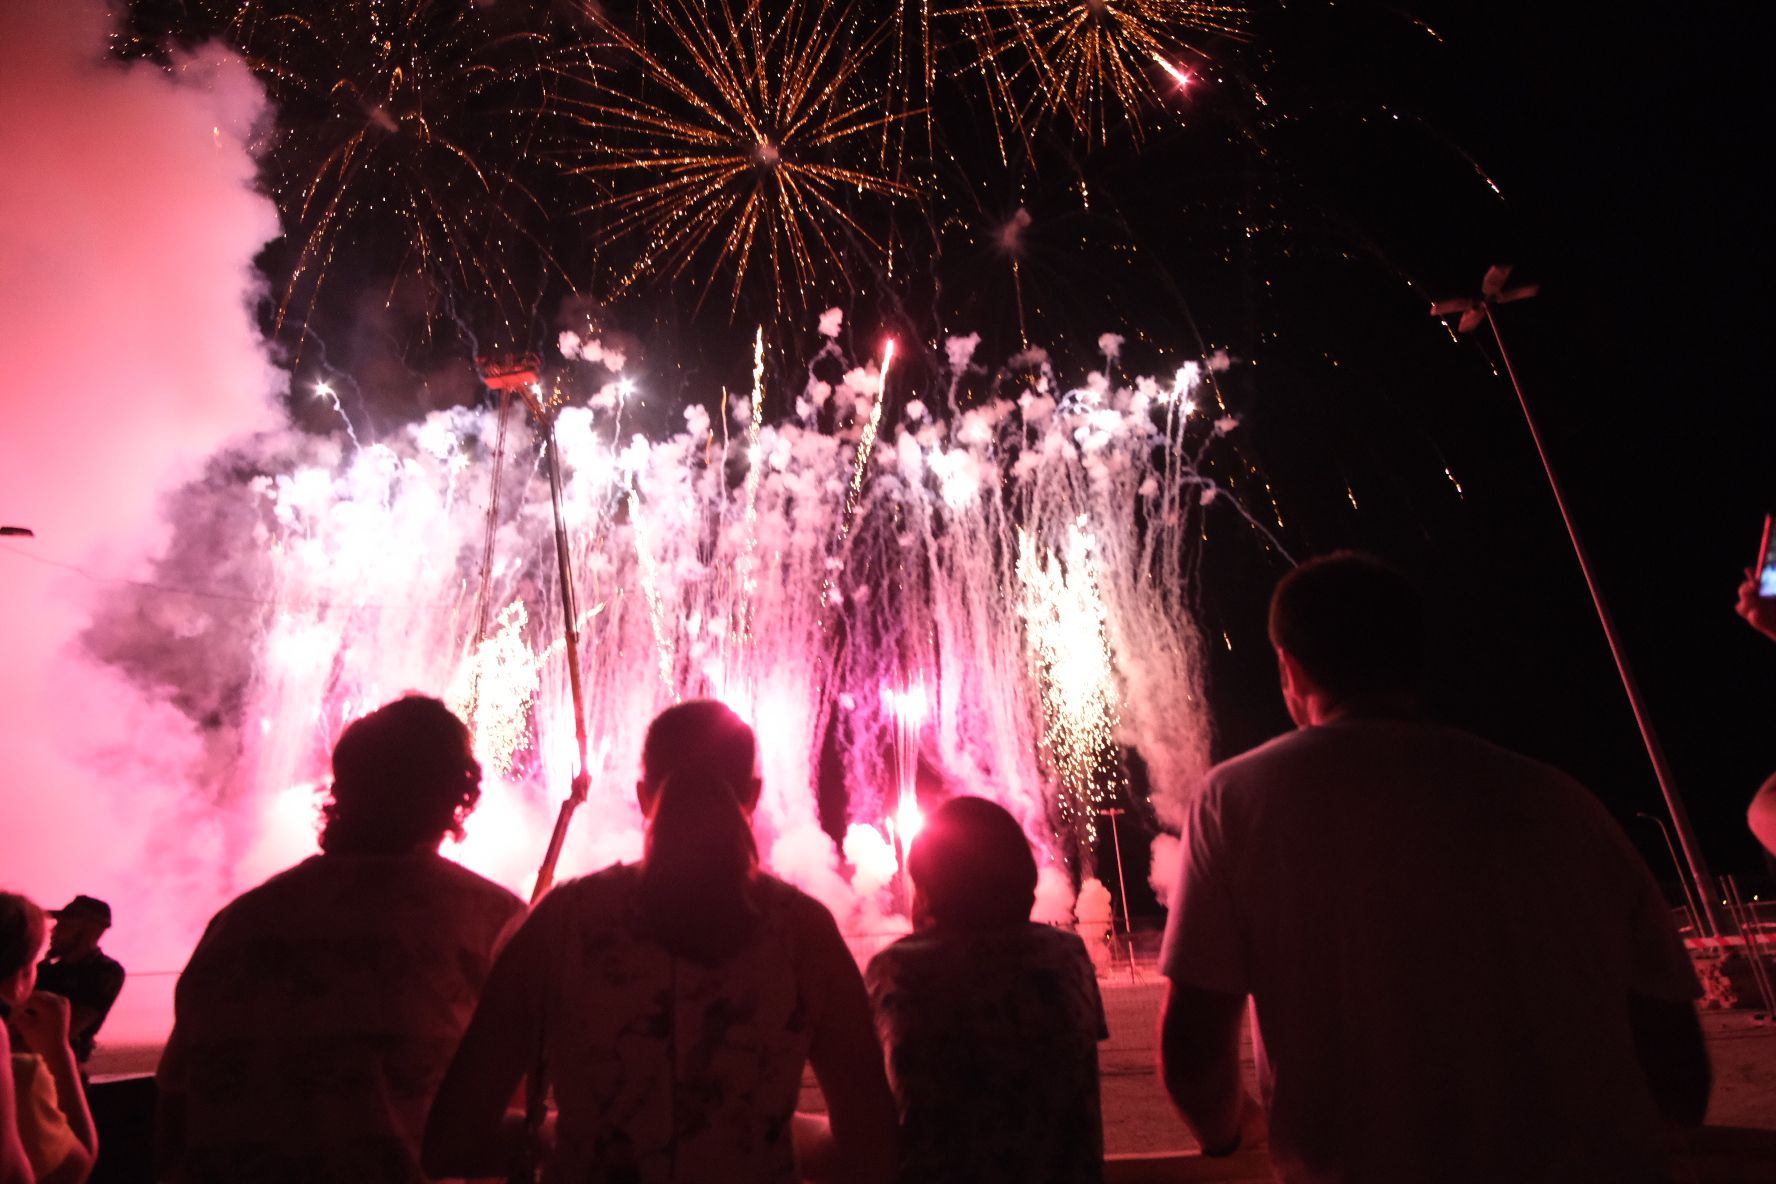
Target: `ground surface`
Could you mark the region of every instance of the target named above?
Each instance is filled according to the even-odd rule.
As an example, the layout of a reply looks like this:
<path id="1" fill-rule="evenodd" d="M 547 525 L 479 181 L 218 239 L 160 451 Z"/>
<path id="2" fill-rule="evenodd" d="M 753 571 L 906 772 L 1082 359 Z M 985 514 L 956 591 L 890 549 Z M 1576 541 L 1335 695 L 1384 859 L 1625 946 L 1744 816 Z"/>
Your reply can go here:
<path id="1" fill-rule="evenodd" d="M 1160 1090 L 1154 1074 L 1156 1022 L 1163 981 L 1145 968 L 1137 975 L 1127 971 L 1102 983 L 1111 1036 L 1101 1049 L 1102 1097 L 1107 1152 L 1111 1154 L 1188 1150 L 1195 1145 Z M 1715 1086 L 1709 1114 L 1710 1124 L 1776 1129 L 1776 1026 L 1755 1021 L 1749 1011 L 1704 1012 L 1703 1023 L 1714 1064 Z M 95 1079 L 151 1072 L 159 1056 L 159 1041 L 101 1046 L 91 1066 Z M 811 1082 L 805 1092 L 806 1108 L 821 1109 L 818 1093 Z M 1253 1072 L 1249 1041 L 1244 1054 L 1248 1079 Z M 137 1006 L 151 1006 L 147 998 L 138 997 Z M 158 1004 L 170 1012 L 167 1000 Z"/>

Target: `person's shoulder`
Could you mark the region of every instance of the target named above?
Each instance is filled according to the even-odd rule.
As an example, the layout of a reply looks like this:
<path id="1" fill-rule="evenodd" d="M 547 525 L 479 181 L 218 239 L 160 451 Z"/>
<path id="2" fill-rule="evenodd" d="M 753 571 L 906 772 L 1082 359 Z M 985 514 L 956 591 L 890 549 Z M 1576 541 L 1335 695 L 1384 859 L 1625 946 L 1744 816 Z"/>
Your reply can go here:
<path id="1" fill-rule="evenodd" d="M 1031 921 L 1022 926 L 1019 934 L 1022 940 L 1037 948 L 1060 956 L 1069 957 L 1076 955 L 1089 958 L 1085 943 L 1077 934 L 1052 925 Z"/>
<path id="2" fill-rule="evenodd" d="M 617 863 L 596 871 L 557 882 L 531 909 L 532 919 L 540 918 L 540 923 L 565 923 L 567 918 L 608 911 L 626 906 L 632 899 L 639 883 L 640 865 Z"/>
<path id="3" fill-rule="evenodd" d="M 1321 738 L 1315 735 L 1316 729 L 1298 728 L 1283 733 L 1242 753 L 1219 762 L 1210 768 L 1205 777 L 1205 784 L 1225 785 L 1238 782 L 1264 772 L 1272 767 L 1300 759 L 1320 743 Z"/>
<path id="4" fill-rule="evenodd" d="M 329 870 L 325 855 L 315 854 L 270 876 L 258 884 L 241 892 L 216 912 L 210 924 L 211 930 L 218 931 L 228 925 L 237 924 L 263 914 L 282 915 L 290 900 L 306 895 L 316 882 L 326 878 Z"/>
<path id="5" fill-rule="evenodd" d="M 756 878 L 756 886 L 765 912 L 783 918 L 799 947 L 815 942 L 826 944 L 843 940 L 836 917 L 824 903 L 806 891 L 775 876 L 760 872 Z"/>
<path id="6" fill-rule="evenodd" d="M 772 874 L 761 872 L 754 878 L 759 891 L 766 900 L 799 916 L 814 918 L 824 917 L 832 921 L 832 913 L 819 899 L 802 889 Z"/>
<path id="7" fill-rule="evenodd" d="M 426 862 L 432 873 L 446 882 L 456 891 L 498 910 L 514 911 L 525 908 L 524 901 L 508 888 L 442 855 L 434 855 Z"/>
<path id="8" fill-rule="evenodd" d="M 950 946 L 946 936 L 931 930 L 911 932 L 899 937 L 876 952 L 869 961 L 869 968 L 872 973 L 939 955 Z"/>

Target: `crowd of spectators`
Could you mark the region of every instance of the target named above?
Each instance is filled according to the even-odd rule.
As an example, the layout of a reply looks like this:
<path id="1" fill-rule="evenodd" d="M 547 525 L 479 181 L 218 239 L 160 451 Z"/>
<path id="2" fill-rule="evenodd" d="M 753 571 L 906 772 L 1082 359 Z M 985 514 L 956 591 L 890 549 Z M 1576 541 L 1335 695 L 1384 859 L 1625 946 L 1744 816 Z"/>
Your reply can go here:
<path id="1" fill-rule="evenodd" d="M 213 918 L 178 982 L 173 1031 L 158 1070 L 155 1179 L 190 1184 L 351 1184 L 488 1177 L 639 1184 L 674 1181 L 1096 1184 L 1104 1175 L 1097 1044 L 1109 1034 L 1090 954 L 1076 935 L 1030 921 L 1039 859 L 1017 820 L 983 795 L 938 802 L 907 855 L 913 930 L 859 969 L 827 908 L 762 867 L 751 824 L 761 790 L 755 732 L 726 706 L 702 699 L 669 707 L 649 726 L 635 796 L 647 824 L 643 858 L 559 884 L 534 906 L 438 854 L 476 806 L 481 780 L 468 730 L 440 701 L 409 695 L 352 723 L 337 740 L 319 853 L 237 898 Z M 1690 960 L 1645 865 L 1596 799 L 1568 776 L 1423 715 L 1423 603 L 1403 576 L 1374 558 L 1345 552 L 1300 565 L 1274 593 L 1269 627 L 1294 731 L 1213 769 L 1190 799 L 1161 959 L 1160 1082 L 1208 1157 L 1264 1146 L 1281 1181 L 1665 1180 L 1663 1132 L 1700 1124 L 1711 1088 Z M 0 894 L 0 1183 L 85 1180 L 99 1151 L 79 1072 L 124 974 L 97 946 L 111 910 L 85 895 L 58 912 L 44 961 L 46 915 L 25 897 Z M 1256 1097 L 1240 1081 L 1240 1037 L 1249 1022 L 1260 1061 Z M 821 1115 L 797 1112 L 804 1072 L 810 1066 L 827 1104 Z M 1776 622 L 1741 598 L 1748 619 L 1776 638 Z"/>

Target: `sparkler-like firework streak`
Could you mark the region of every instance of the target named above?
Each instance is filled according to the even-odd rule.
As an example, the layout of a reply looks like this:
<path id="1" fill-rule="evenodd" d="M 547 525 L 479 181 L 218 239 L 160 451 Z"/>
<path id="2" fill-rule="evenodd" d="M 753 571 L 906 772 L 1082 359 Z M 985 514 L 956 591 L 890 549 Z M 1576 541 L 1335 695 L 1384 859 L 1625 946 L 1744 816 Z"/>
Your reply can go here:
<path id="1" fill-rule="evenodd" d="M 1113 796 L 1122 775 L 1115 743 L 1121 694 L 1106 631 L 1107 609 L 1098 590 L 1096 541 L 1081 521 L 1068 529 L 1063 554 L 1050 553 L 1026 532 L 1018 531 L 1018 614 L 1025 624 L 1029 653 L 1039 681 L 1043 721 L 1040 740 L 1060 784 L 1057 806 L 1063 824 L 1073 829 L 1081 846 L 1088 850 L 1095 839 L 1098 807 Z"/>
<path id="2" fill-rule="evenodd" d="M 859 924 L 893 906 L 877 863 L 916 823 L 913 764 L 928 759 L 946 783 L 1005 803 L 1050 865 L 1088 856 L 1096 801 L 1120 787 L 1120 749 L 1138 749 L 1162 798 L 1180 793 L 1207 760 L 1199 649 L 1187 607 L 1190 553 L 1212 485 L 1196 465 L 1219 429 L 1187 407 L 1193 365 L 1172 380 L 1117 386 L 1101 375 L 1064 391 L 1046 367 L 1009 374 L 983 403 L 940 419 L 912 399 L 897 426 L 883 414 L 879 372 L 855 367 L 830 395 L 882 430 L 866 461 L 845 563 L 835 570 L 833 545 L 858 466 L 858 444 L 810 392 L 802 418 L 768 424 L 747 408 L 729 457 L 702 406 L 688 408 L 683 432 L 654 440 L 617 437 L 615 407 L 562 406 L 555 421 L 574 578 L 600 607 L 586 617 L 582 662 L 589 728 L 602 770 L 634 768 L 647 720 L 673 698 L 716 694 L 762 727 L 765 789 L 757 821 L 766 861 Z M 517 465 L 498 525 L 489 597 L 504 608 L 479 650 L 471 643 L 490 466 L 473 462 L 492 447 L 495 413 L 454 409 L 372 447 L 263 481 L 274 605 L 250 699 L 249 780 L 282 787 L 311 784 L 322 771 L 327 740 L 345 720 L 406 689 L 461 687 L 478 674 L 477 739 L 488 767 L 487 808 L 458 857 L 521 887 L 547 827 L 547 794 L 576 768 L 546 491 Z M 592 822 L 570 837 L 564 871 L 638 854 L 641 823 L 625 776 L 595 778 L 587 805 Z M 843 769 L 848 817 L 821 818 L 813 787 L 829 744 Z M 845 868 L 829 834 L 850 831 L 845 850 L 876 869 Z M 514 424 L 514 457 L 542 446 L 526 427 Z M 956 369 L 968 365 L 969 340 L 948 350 Z M 751 462 L 745 482 L 732 476 L 742 448 Z"/>
<path id="3" fill-rule="evenodd" d="M 867 69 L 883 50 L 887 32 L 846 5 L 786 0 L 658 0 L 653 6 L 670 44 L 658 50 L 595 8 L 590 15 L 618 53 L 615 69 L 577 70 L 566 101 L 580 127 L 585 160 L 568 171 L 611 185 L 611 192 L 591 207 L 604 240 L 641 239 L 635 260 L 616 278 L 619 292 L 649 273 L 679 279 L 698 267 L 703 295 L 723 278 L 736 308 L 752 271 L 761 268 L 781 318 L 797 299 L 845 276 L 852 247 L 880 255 L 884 245 L 853 212 L 856 198 L 913 199 L 916 187 L 871 165 L 868 134 L 907 117 L 887 108 Z"/>
<path id="4" fill-rule="evenodd" d="M 1241 35 L 1242 10 L 1237 6 L 1204 0 L 965 0 L 943 8 L 942 16 L 959 21 L 973 65 L 986 84 L 998 121 L 1003 152 L 1007 129 L 1023 129 L 1063 114 L 1089 142 L 1103 142 L 1123 123 L 1136 139 L 1144 133 L 1144 112 L 1160 99 L 1154 76 L 1155 65 L 1182 83 L 1181 61 L 1201 57 L 1195 37 Z"/>

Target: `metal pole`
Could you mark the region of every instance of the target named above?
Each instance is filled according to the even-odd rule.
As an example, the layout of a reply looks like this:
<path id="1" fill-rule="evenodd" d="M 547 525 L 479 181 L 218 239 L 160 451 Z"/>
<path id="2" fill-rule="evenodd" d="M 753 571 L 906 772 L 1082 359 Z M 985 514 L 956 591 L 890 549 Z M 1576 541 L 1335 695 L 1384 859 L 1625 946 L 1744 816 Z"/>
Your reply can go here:
<path id="1" fill-rule="evenodd" d="M 511 389 L 501 389 L 496 439 L 490 483 L 489 503 L 478 587 L 475 641 L 477 656 L 480 644 L 485 638 L 489 607 L 489 596 L 500 503 L 500 487 L 511 403 Z M 478 684 L 479 662 L 474 667 Z"/>
<path id="2" fill-rule="evenodd" d="M 1702 937 L 1699 918 L 1689 880 L 1685 875 L 1683 865 L 1669 831 L 1664 822 L 1657 817 L 1643 811 L 1637 811 L 1635 816 L 1650 821 L 1659 827 L 1685 899 L 1685 908 L 1692 930 L 1698 938 Z"/>
<path id="3" fill-rule="evenodd" d="M 1776 994 L 1764 964 L 1761 942 L 1756 930 L 1755 921 L 1747 917 L 1747 908 L 1734 876 L 1728 875 L 1723 878 L 1728 908 L 1739 931 L 1741 945 L 1755 985 L 1758 989 L 1763 1003 L 1766 1022 L 1776 1015 Z"/>
<path id="4" fill-rule="evenodd" d="M 1110 807 L 1099 811 L 1100 815 L 1109 817 L 1112 825 L 1113 846 L 1118 874 L 1120 898 L 1124 920 L 1124 929 L 1128 959 L 1131 971 L 1131 979 L 1135 976 L 1136 968 L 1133 950 L 1132 922 L 1129 907 L 1119 834 L 1118 819 L 1126 811 L 1116 807 Z"/>
<path id="5" fill-rule="evenodd" d="M 533 397 L 526 397 L 526 402 L 544 432 L 561 600 L 565 619 L 565 645 L 576 736 L 578 770 L 562 803 L 532 894 L 533 905 L 552 885 L 559 856 L 575 809 L 586 800 L 589 787 L 588 743 L 579 656 L 578 612 L 562 503 L 561 475 L 552 419 Z"/>
<path id="6" fill-rule="evenodd" d="M 1713 903 L 1717 895 L 1686 812 L 1674 786 L 1673 777 L 1632 671 L 1561 486 L 1544 444 L 1541 432 L 1512 365 L 1489 298 L 1480 303 L 1492 332 L 1564 524 L 1627 697 L 1689 869 L 1699 893 L 1702 915 L 1712 937 L 1723 934 Z"/>

